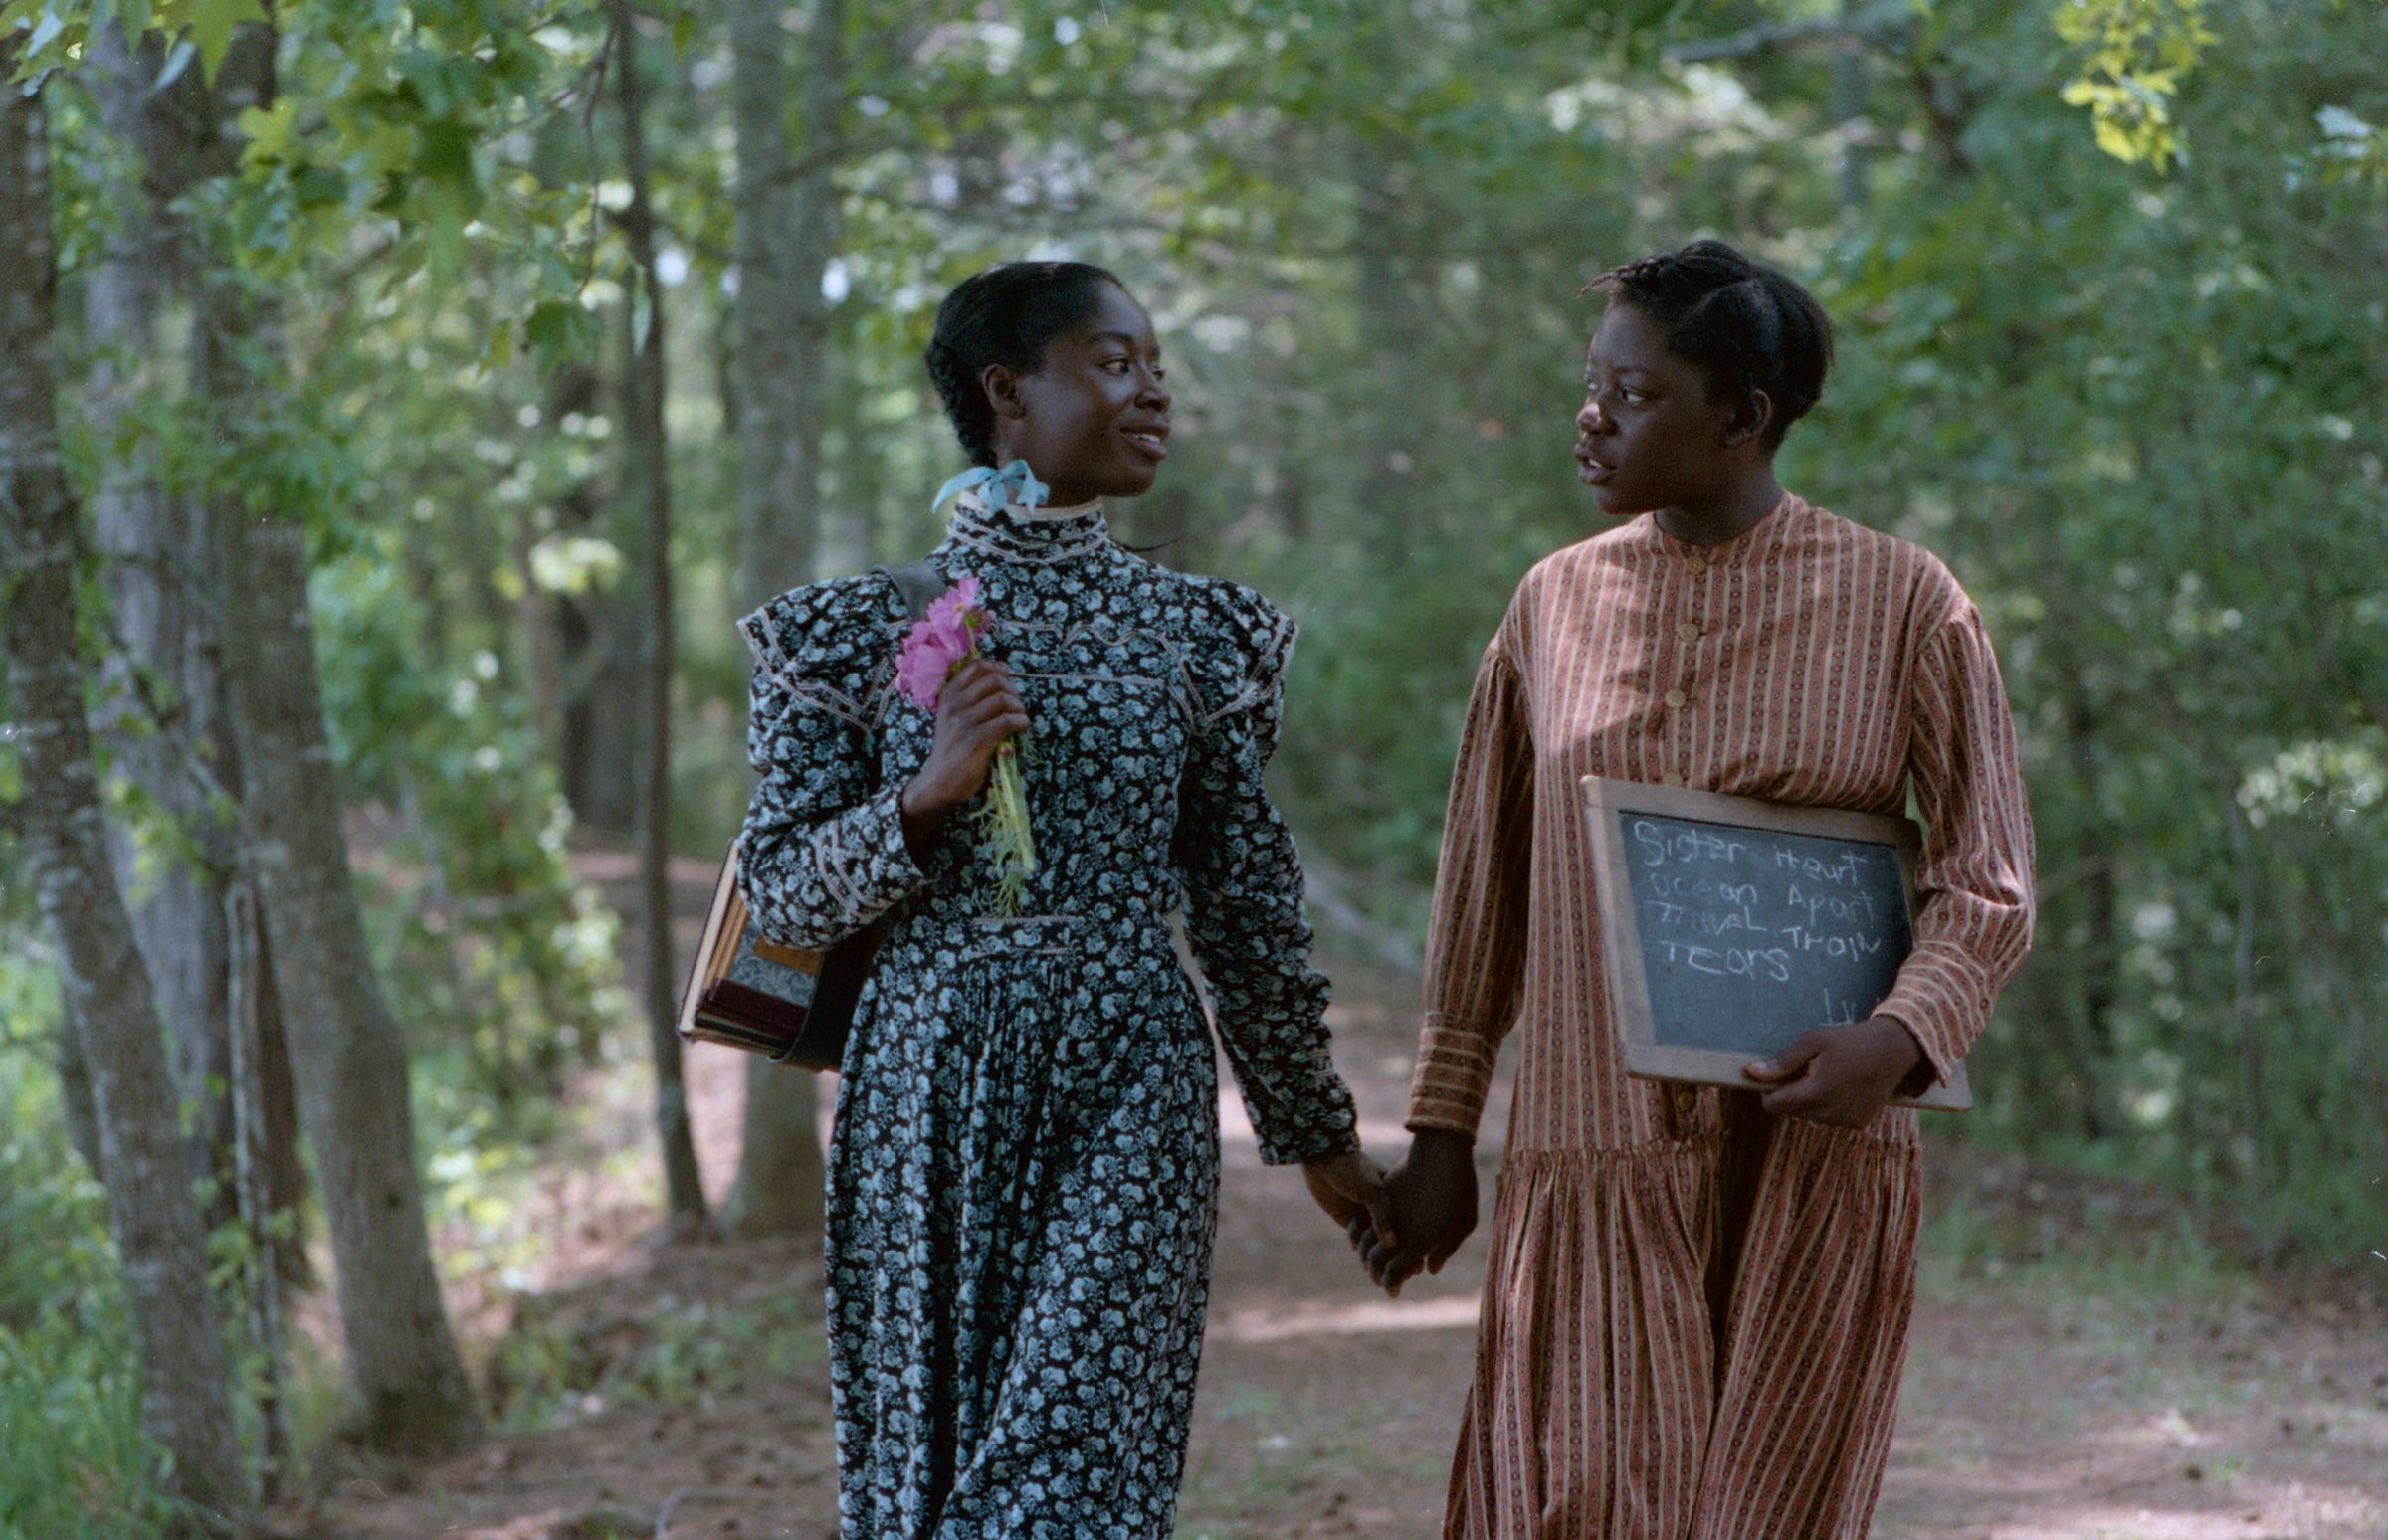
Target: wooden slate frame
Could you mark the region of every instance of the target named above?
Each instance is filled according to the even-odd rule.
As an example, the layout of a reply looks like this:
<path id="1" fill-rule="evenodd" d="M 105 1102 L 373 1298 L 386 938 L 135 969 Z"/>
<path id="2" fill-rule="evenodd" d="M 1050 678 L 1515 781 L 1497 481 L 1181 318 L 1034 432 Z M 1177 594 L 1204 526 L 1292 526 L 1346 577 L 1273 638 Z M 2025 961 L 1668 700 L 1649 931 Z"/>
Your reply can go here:
<path id="1" fill-rule="evenodd" d="M 1637 1077 L 1718 1085 L 1751 1091 L 1767 1088 L 1743 1075 L 1744 1065 L 1765 1056 L 1765 1049 L 1713 1049 L 1661 1043 L 1657 1032 L 1624 843 L 1615 826 L 1618 814 L 1643 814 L 1716 825 L 1891 847 L 1896 855 L 1910 925 L 1914 908 L 1914 870 L 1920 855 L 1920 835 L 1908 819 L 1842 810 L 1791 806 L 1763 800 L 1585 776 L 1580 783 L 1590 825 L 1595 892 L 1611 1018 L 1621 1044 L 1626 1072 Z M 1947 1083 L 1935 1084 L 1919 1096 L 1892 1096 L 1893 1105 L 1962 1112 L 1972 1106 L 1963 1060 L 1958 1060 Z"/>

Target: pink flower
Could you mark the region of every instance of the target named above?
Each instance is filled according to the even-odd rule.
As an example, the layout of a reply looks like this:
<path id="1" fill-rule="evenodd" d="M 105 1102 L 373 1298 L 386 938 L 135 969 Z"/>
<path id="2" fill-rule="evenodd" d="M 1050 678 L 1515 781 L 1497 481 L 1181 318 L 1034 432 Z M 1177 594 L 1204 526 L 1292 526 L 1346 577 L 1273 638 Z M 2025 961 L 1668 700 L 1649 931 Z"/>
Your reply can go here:
<path id="1" fill-rule="evenodd" d="M 897 690 L 927 712 L 934 713 L 944 682 L 961 660 L 973 653 L 976 634 L 985 627 L 986 616 L 980 605 L 978 580 L 965 576 L 931 604 L 925 617 L 914 625 L 901 644 L 896 679 Z"/>

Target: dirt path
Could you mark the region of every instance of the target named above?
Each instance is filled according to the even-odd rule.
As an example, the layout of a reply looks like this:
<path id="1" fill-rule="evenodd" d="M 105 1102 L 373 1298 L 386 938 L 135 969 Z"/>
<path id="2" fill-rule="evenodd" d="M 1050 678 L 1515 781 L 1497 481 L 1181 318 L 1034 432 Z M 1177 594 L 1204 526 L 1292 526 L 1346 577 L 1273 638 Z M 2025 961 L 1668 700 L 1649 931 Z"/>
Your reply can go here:
<path id="1" fill-rule="evenodd" d="M 2232 1275 L 2113 1263 L 2101 1253 L 2145 1230 L 2128 1203 L 2047 1188 L 1959 1149 L 1940 1178 L 1897 1439 L 1875 1533 L 1885 1540 L 2363 1540 L 2388 1538 L 2388 1331 L 2377 1302 L 2267 1291 Z M 428 1465 L 322 1471 L 320 1495 L 280 1510 L 276 1533 L 341 1540 L 592 1540 L 613 1536 L 834 1538 L 836 1528 L 816 1254 L 780 1246 L 653 1246 L 652 1177 L 605 1178 L 606 1150 L 559 1156 L 549 1201 L 557 1240 L 524 1275 L 532 1291 L 502 1301 L 468 1279 L 459 1306 L 487 1361 L 496 1330 L 594 1361 L 557 1427 L 498 1438 L 472 1455 Z M 1374 1293 L 1292 1173 L 1263 1169 L 1233 1096 L 1222 1106 L 1228 1152 L 1210 1332 L 1179 1527 L 1182 1540 L 1432 1539 L 1472 1351 L 1483 1243 L 1391 1303 Z M 1337 965 L 1336 1058 L 1358 1096 L 1369 1147 L 1394 1153 L 1412 1039 L 1410 982 L 1360 965 Z M 718 1196 L 734 1165 L 742 1061 L 728 1051 L 698 1049 L 689 1066 L 707 1187 Z M 600 1125 L 639 1139 L 643 1104 L 631 1094 Z"/>

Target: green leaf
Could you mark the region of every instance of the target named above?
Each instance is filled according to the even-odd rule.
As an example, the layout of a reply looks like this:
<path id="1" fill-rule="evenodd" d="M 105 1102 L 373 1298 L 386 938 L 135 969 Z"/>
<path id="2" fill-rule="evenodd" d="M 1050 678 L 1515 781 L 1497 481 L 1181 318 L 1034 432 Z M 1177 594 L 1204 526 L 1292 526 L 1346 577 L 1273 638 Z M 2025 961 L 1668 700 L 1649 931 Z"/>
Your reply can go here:
<path id="1" fill-rule="evenodd" d="M 598 318 L 578 301 L 570 299 L 548 299 L 537 302 L 523 326 L 524 336 L 544 366 L 550 367 L 564 359 L 587 353 L 595 341 L 598 329 Z"/>
<path id="2" fill-rule="evenodd" d="M 188 37 L 198 48 L 205 73 L 212 80 L 237 29 L 244 23 L 268 23 L 271 18 L 260 0 L 198 0 L 191 8 Z"/>

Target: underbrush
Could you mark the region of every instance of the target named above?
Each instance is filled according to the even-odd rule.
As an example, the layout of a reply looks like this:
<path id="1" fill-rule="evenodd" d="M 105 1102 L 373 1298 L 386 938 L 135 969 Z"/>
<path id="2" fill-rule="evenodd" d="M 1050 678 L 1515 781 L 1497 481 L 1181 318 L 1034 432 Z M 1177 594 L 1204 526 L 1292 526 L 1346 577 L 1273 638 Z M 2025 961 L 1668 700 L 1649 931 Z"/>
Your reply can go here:
<path id="1" fill-rule="evenodd" d="M 569 1307 L 528 1306 L 494 1351 L 487 1372 L 488 1397 L 505 1433 L 521 1433 L 569 1425 L 626 1405 L 695 1406 L 761 1380 L 817 1374 L 826 1358 L 819 1310 L 798 1290 L 784 1289 L 744 1302 L 710 1302 L 661 1294 L 636 1313 L 589 1312 Z"/>
<path id="2" fill-rule="evenodd" d="M 55 1078 L 35 1049 L 46 1040 L 11 1032 L 0 1052 L 0 1540 L 113 1540 L 153 1531 L 172 1515 L 153 1480 L 155 1453 L 140 1434 L 130 1328 L 114 1250 L 108 1239 L 103 1195 L 74 1154 L 56 1110 Z"/>
<path id="3" fill-rule="evenodd" d="M 2267 1268 L 2245 1253 L 2237 1235 L 2188 1198 L 2152 1181 L 1991 1149 L 1959 1138 L 1936 1143 L 1927 1153 L 1927 1203 L 1920 1250 L 1920 1281 L 1923 1288 L 1952 1294 L 1987 1282 L 2084 1300 L 2141 1301 L 2155 1307 L 2207 1310 L 2238 1308 L 2267 1295 L 2361 1293 L 2362 1279 L 2340 1273 Z"/>

